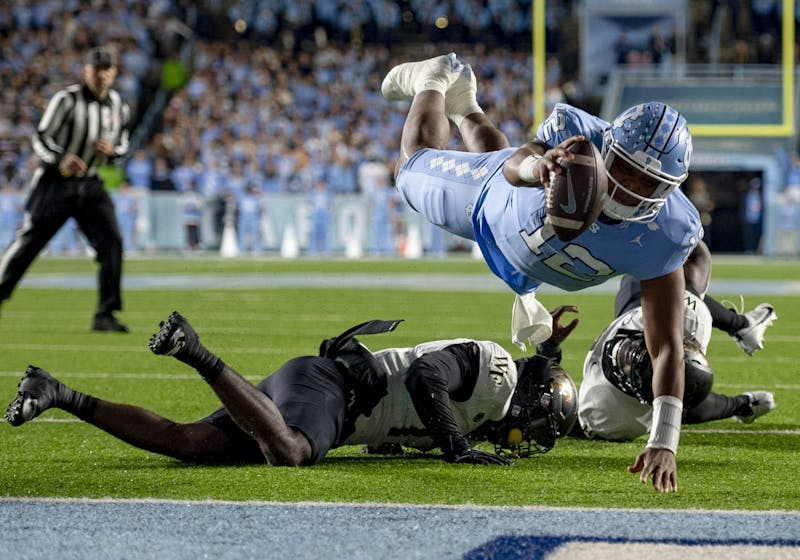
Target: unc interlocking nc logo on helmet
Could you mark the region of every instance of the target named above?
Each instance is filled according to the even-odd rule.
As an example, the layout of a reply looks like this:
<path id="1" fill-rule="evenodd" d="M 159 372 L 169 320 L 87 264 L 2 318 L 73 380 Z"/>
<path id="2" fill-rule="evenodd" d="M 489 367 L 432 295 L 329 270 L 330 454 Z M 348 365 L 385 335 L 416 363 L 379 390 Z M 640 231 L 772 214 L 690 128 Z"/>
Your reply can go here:
<path id="1" fill-rule="evenodd" d="M 692 140 L 686 121 L 674 108 L 659 102 L 650 102 L 631 107 L 618 116 L 604 134 L 602 153 L 609 171 L 615 157 L 620 158 L 649 177 L 657 180 L 659 184 L 650 197 L 643 197 L 635 194 L 610 176 L 613 183 L 609 185 L 610 195 L 616 187 L 641 201 L 637 206 L 627 206 L 611 201 L 606 207 L 607 213 L 618 219 L 633 221 L 646 221 L 654 219 L 669 194 L 687 178 L 692 151 Z"/>

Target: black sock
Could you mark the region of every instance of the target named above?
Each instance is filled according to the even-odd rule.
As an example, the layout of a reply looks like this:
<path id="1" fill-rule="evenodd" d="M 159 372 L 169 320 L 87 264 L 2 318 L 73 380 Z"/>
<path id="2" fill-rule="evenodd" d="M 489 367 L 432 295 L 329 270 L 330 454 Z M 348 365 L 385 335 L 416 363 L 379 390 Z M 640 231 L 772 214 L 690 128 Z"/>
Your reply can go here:
<path id="1" fill-rule="evenodd" d="M 192 352 L 182 356 L 180 352 L 174 356 L 181 361 L 194 368 L 207 383 L 212 384 L 222 372 L 224 368 L 224 362 L 218 357 L 211 352 L 199 342 L 192 350 Z"/>
<path id="2" fill-rule="evenodd" d="M 749 324 L 745 316 L 738 313 L 733 309 L 727 308 L 708 294 L 703 298 L 711 314 L 713 327 L 720 329 L 732 335 L 739 330 L 745 327 Z"/>
<path id="3" fill-rule="evenodd" d="M 751 405 L 750 397 L 747 395 L 738 395 L 738 396 L 731 398 L 736 401 L 737 405 L 733 415 L 740 416 L 748 416 L 753 415 L 754 411 Z"/>
<path id="4" fill-rule="evenodd" d="M 59 407 L 68 412 L 85 421 L 89 421 L 93 415 L 97 405 L 97 400 L 95 397 L 73 390 L 59 382 L 57 401 Z"/>
<path id="5" fill-rule="evenodd" d="M 711 392 L 706 399 L 693 408 L 684 411 L 682 421 L 686 424 L 697 424 L 715 420 L 731 418 L 733 416 L 747 416 L 752 414 L 752 410 L 749 399 L 746 395 L 740 395 L 731 397 Z"/>

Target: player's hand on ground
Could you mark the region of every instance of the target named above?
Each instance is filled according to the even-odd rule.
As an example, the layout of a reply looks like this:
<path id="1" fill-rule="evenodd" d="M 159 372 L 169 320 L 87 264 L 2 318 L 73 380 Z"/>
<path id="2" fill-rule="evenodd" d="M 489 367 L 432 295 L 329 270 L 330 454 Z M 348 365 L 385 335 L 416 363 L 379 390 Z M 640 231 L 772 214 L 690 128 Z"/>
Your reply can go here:
<path id="1" fill-rule="evenodd" d="M 58 168 L 61 173 L 65 177 L 84 174 L 87 169 L 85 162 L 78 156 L 74 154 L 66 154 L 59 164 Z"/>
<path id="2" fill-rule="evenodd" d="M 538 165 L 538 170 L 541 184 L 549 187 L 551 174 L 559 175 L 563 173 L 564 169 L 559 163 L 559 160 L 564 159 L 571 161 L 575 159 L 575 154 L 569 151 L 569 147 L 574 144 L 586 140 L 585 136 L 579 135 L 568 138 L 556 146 L 547 150 L 543 155 Z"/>
<path id="3" fill-rule="evenodd" d="M 634 464 L 628 467 L 628 472 L 635 473 L 641 473 L 639 478 L 641 483 L 646 483 L 651 475 L 652 477 L 652 484 L 655 490 L 665 493 L 672 491 L 677 491 L 677 469 L 675 455 L 673 452 L 667 449 L 651 448 L 647 448 L 637 456 Z"/>
<path id="4" fill-rule="evenodd" d="M 565 312 L 578 313 L 579 307 L 572 305 L 563 305 L 557 307 L 550 312 L 553 320 L 552 333 L 547 344 L 556 345 L 560 345 L 571 333 L 579 323 L 579 319 L 576 317 L 568 325 L 562 325 L 560 320 Z"/>
<path id="5" fill-rule="evenodd" d="M 512 464 L 510 460 L 495 454 L 475 449 L 469 448 L 457 455 L 454 455 L 447 458 L 448 462 L 472 464 L 491 465 L 502 465 L 506 466 Z"/>

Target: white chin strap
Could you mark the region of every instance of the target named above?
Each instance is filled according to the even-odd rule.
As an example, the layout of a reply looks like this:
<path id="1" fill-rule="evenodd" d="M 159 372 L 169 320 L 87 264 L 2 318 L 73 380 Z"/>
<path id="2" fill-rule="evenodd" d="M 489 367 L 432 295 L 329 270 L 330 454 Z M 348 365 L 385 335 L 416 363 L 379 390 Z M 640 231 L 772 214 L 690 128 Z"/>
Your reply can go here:
<path id="1" fill-rule="evenodd" d="M 609 182 L 614 186 L 606 196 L 603 212 L 613 219 L 632 222 L 649 222 L 654 220 L 666 200 L 665 198 L 646 198 L 634 193 L 615 181 L 609 174 Z M 630 206 L 619 203 L 612 197 L 619 191 L 633 198 L 641 200 L 636 206 Z"/>
<path id="2" fill-rule="evenodd" d="M 662 180 L 654 192 L 664 192 L 663 196 L 650 198 L 644 197 L 628 189 L 614 178 L 609 171 L 613 160 L 617 155 L 613 150 L 609 150 L 609 154 L 605 159 L 607 173 L 609 185 L 609 191 L 606 195 L 603 211 L 607 216 L 613 219 L 630 222 L 650 222 L 654 220 L 669 195 L 677 185 Z M 615 200 L 613 196 L 619 192 L 640 202 L 633 206 L 623 204 Z M 648 176 L 655 177 L 652 173 L 644 172 Z"/>

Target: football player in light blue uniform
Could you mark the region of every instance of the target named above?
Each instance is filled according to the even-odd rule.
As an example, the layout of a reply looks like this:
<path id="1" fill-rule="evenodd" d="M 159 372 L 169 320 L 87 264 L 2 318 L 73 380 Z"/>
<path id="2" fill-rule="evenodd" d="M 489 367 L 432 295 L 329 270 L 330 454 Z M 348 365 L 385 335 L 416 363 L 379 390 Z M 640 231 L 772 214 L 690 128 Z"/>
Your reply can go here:
<path id="1" fill-rule="evenodd" d="M 437 226 L 477 242 L 489 267 L 520 296 L 532 294 L 543 282 L 568 290 L 580 290 L 626 272 L 641 281 L 643 318 L 648 350 L 653 359 L 654 420 L 648 445 L 628 470 L 639 473 L 643 483 L 652 475 L 653 488 L 663 492 L 677 489 L 676 453 L 679 436 L 684 384 L 683 331 L 683 298 L 685 283 L 681 267 L 703 235 L 698 213 L 677 187 L 687 178 L 692 148 L 691 136 L 685 119 L 674 109 L 656 101 L 629 108 L 610 123 L 562 103 L 538 128 L 537 137 L 519 148 L 511 148 L 506 137 L 486 117 L 476 100 L 477 84 L 471 68 L 451 53 L 423 61 L 401 64 L 391 69 L 380 87 L 387 100 L 413 99 L 401 137 L 401 151 L 396 170 L 397 185 L 408 204 Z M 587 231 L 567 243 L 558 239 L 545 218 L 545 189 L 552 175 L 564 172 L 557 161 L 574 159 L 568 147 L 586 138 L 601 149 L 610 183 L 602 215 Z M 451 120 L 458 128 L 468 152 L 447 151 Z M 532 317 L 540 313 L 532 309 L 526 314 Z"/>

